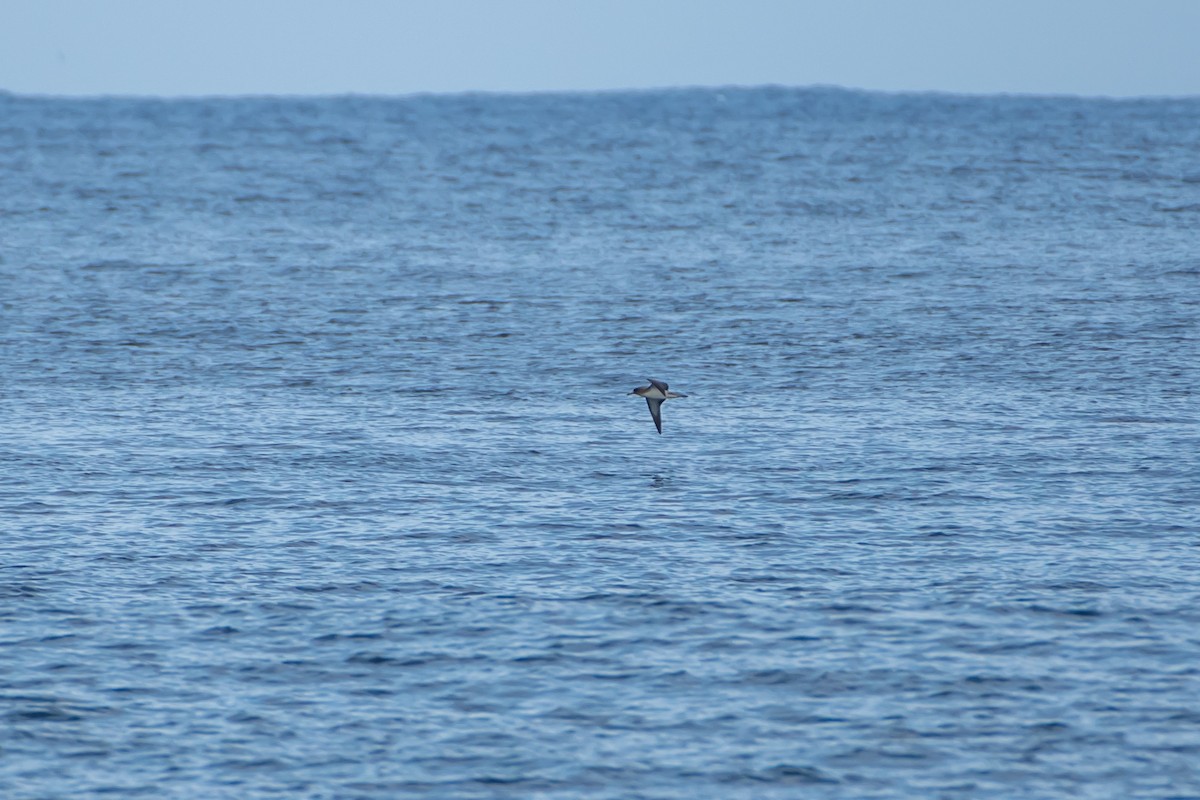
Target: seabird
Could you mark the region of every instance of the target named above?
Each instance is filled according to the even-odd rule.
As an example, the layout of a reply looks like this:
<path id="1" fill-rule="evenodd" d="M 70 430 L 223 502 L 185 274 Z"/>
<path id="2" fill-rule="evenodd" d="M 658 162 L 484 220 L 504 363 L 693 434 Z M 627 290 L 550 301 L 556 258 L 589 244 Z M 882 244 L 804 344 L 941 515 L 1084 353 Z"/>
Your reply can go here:
<path id="1" fill-rule="evenodd" d="M 668 399 L 688 397 L 686 395 L 669 391 L 667 383 L 653 379 L 647 378 L 651 386 L 634 388 L 629 394 L 645 398 L 650 412 L 659 434 L 662 434 L 661 406 L 664 401 Z"/>

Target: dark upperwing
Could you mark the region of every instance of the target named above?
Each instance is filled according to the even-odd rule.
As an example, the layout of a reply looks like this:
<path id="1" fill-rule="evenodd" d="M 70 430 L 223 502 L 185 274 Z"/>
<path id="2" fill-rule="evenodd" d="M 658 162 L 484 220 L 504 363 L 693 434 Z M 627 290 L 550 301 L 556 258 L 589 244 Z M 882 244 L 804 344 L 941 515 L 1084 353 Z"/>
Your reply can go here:
<path id="1" fill-rule="evenodd" d="M 645 398 L 658 432 L 661 436 L 662 431 L 661 410 L 661 406 L 664 401 L 660 399 Z"/>

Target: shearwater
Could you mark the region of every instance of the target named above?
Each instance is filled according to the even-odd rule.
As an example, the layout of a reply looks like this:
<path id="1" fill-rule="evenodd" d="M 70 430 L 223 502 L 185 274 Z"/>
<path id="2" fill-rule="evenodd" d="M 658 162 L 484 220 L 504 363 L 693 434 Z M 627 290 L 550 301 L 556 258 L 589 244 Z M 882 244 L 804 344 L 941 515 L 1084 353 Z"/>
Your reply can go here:
<path id="1" fill-rule="evenodd" d="M 659 434 L 662 434 L 661 404 L 668 399 L 688 397 L 687 395 L 669 391 L 667 383 L 653 379 L 647 378 L 651 386 L 634 388 L 629 394 L 645 398 L 650 412 Z"/>

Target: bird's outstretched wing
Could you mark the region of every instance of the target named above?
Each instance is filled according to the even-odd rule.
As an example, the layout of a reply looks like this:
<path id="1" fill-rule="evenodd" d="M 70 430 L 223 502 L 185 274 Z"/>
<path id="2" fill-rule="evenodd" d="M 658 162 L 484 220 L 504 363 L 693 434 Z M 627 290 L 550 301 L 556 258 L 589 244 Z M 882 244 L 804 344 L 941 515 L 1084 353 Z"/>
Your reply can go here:
<path id="1" fill-rule="evenodd" d="M 647 404 L 658 432 L 661 436 L 662 430 L 661 411 L 662 399 L 646 398 Z"/>
<path id="2" fill-rule="evenodd" d="M 647 378 L 647 381 L 653 386 L 658 389 L 665 394 L 668 390 L 668 384 L 665 382 L 659 381 L 651 378 Z"/>

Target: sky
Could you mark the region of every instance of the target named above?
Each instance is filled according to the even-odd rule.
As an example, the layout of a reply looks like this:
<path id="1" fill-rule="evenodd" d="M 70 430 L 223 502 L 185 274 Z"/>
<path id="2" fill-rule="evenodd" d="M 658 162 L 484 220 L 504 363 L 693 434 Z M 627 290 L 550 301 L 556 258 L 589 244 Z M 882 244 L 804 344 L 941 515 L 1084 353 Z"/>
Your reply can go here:
<path id="1" fill-rule="evenodd" d="M 0 0 L 0 90 L 24 94 L 83 95 L 407 94 L 476 91 L 513 92 L 775 84 L 793 86 L 832 85 L 876 90 L 1131 96 L 1200 95 L 1200 0 L 490 0 L 4 0 Z"/>

